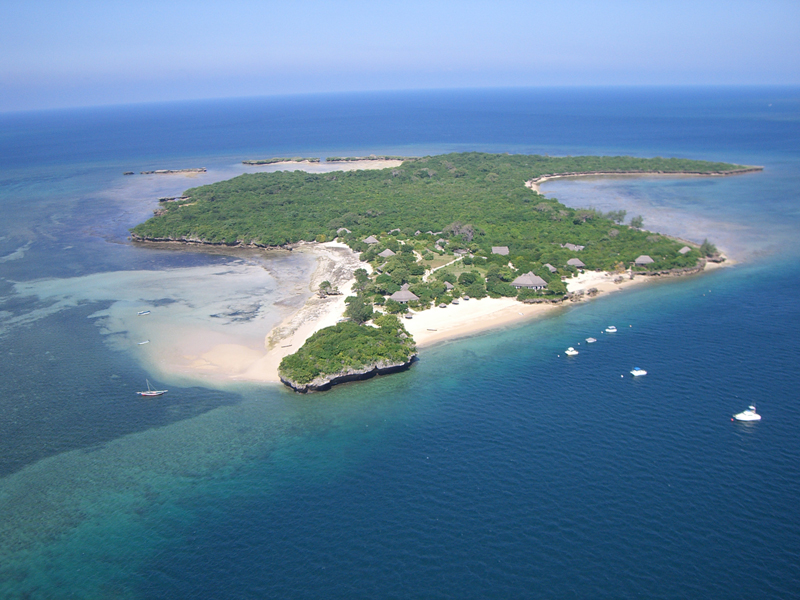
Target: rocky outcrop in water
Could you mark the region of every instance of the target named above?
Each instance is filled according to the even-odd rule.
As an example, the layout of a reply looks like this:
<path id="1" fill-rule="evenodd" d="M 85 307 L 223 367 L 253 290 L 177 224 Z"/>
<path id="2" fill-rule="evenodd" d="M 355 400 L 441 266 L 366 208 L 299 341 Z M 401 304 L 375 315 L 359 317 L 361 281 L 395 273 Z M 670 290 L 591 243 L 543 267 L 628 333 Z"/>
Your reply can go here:
<path id="1" fill-rule="evenodd" d="M 304 385 L 280 375 L 281 382 L 300 393 L 329 390 L 332 386 L 343 383 L 369 379 L 377 375 L 384 375 L 399 372 L 407 369 L 418 359 L 415 353 L 406 362 L 396 363 L 381 362 L 365 366 L 359 369 L 349 369 L 339 373 L 321 376 Z"/>

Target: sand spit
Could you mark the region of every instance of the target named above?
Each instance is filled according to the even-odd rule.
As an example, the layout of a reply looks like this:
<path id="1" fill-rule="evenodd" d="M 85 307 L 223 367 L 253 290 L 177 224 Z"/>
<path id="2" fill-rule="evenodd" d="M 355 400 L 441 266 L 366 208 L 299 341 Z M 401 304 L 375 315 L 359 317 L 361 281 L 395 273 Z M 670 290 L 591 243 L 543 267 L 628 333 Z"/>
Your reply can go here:
<path id="1" fill-rule="evenodd" d="M 761 171 L 765 168 L 762 166 L 748 166 L 744 168 L 726 171 L 706 172 L 685 172 L 675 173 L 658 171 L 650 172 L 635 172 L 637 171 L 625 172 L 621 171 L 617 172 L 575 172 L 548 174 L 525 182 L 525 186 L 540 194 L 539 185 L 550 180 L 568 178 L 597 177 L 664 177 L 668 178 L 689 177 L 724 177 Z"/>

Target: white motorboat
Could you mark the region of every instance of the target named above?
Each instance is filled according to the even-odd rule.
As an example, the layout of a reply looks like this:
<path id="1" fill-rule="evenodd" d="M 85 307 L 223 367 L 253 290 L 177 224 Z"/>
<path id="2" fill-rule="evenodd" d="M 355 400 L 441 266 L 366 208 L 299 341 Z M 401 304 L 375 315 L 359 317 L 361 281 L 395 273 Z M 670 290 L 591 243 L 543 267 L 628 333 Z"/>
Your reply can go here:
<path id="1" fill-rule="evenodd" d="M 142 341 L 138 343 L 138 345 L 142 345 L 150 343 L 150 340 L 144 340 L 146 341 Z"/>
<path id="2" fill-rule="evenodd" d="M 617 328 L 615 326 L 611 325 L 605 329 L 605 332 L 610 333 L 615 333 L 617 332 Z"/>
<path id="3" fill-rule="evenodd" d="M 647 374 L 647 371 L 638 367 L 635 367 L 634 369 L 629 372 L 635 377 L 639 376 L 643 376 Z"/>
<path id="4" fill-rule="evenodd" d="M 588 338 L 587 337 L 585 341 L 588 343 L 595 343 L 597 340 L 595 338 L 591 337 Z"/>
<path id="5" fill-rule="evenodd" d="M 574 356 L 580 353 L 572 347 L 570 347 L 566 349 L 565 354 L 569 356 Z"/>
<path id="6" fill-rule="evenodd" d="M 149 310 L 145 310 L 143 311 L 139 311 L 137 314 L 140 316 L 142 316 L 150 314 L 152 312 Z"/>
<path id="7" fill-rule="evenodd" d="M 755 405 L 750 405 L 747 409 L 740 413 L 734 415 L 733 418 L 739 421 L 757 421 L 761 420 L 761 415 L 757 414 Z"/>

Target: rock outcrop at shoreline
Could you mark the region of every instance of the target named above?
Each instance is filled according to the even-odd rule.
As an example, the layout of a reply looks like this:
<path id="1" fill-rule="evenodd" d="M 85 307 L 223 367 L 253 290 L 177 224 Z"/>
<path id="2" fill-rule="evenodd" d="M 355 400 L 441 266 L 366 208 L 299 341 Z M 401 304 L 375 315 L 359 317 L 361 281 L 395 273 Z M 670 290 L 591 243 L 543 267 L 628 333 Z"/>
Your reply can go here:
<path id="1" fill-rule="evenodd" d="M 417 355 L 413 354 L 408 361 L 397 363 L 380 362 L 357 369 L 349 369 L 339 373 L 321 376 L 305 384 L 298 383 L 280 374 L 281 381 L 287 386 L 300 393 L 329 390 L 332 386 L 343 383 L 369 379 L 377 375 L 384 375 L 399 372 L 408 369 L 417 359 Z"/>
<path id="2" fill-rule="evenodd" d="M 252 241 L 249 244 L 241 241 L 231 242 L 217 241 L 210 241 L 201 239 L 184 237 L 179 238 L 167 237 L 158 237 L 142 236 L 131 232 L 130 240 L 134 242 L 145 243 L 153 243 L 176 244 L 196 246 L 211 246 L 215 247 L 275 249 L 287 250 L 291 251 L 296 244 L 289 244 L 278 246 L 272 246 Z M 163 209 L 154 210 L 154 214 L 163 213 Z"/>

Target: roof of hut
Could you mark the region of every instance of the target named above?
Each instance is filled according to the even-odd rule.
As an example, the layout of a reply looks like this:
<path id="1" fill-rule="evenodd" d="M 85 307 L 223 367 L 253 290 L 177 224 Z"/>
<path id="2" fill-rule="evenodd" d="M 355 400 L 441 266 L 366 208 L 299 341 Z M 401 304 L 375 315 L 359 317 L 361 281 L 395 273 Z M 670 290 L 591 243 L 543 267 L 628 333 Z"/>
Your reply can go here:
<path id="1" fill-rule="evenodd" d="M 399 302 L 405 302 L 419 300 L 418 296 L 407 290 L 400 290 L 390 295 L 389 299 Z"/>
<path id="2" fill-rule="evenodd" d="M 547 283 L 540 277 L 536 275 L 531 271 L 516 278 L 510 285 L 521 287 L 546 287 Z"/>

